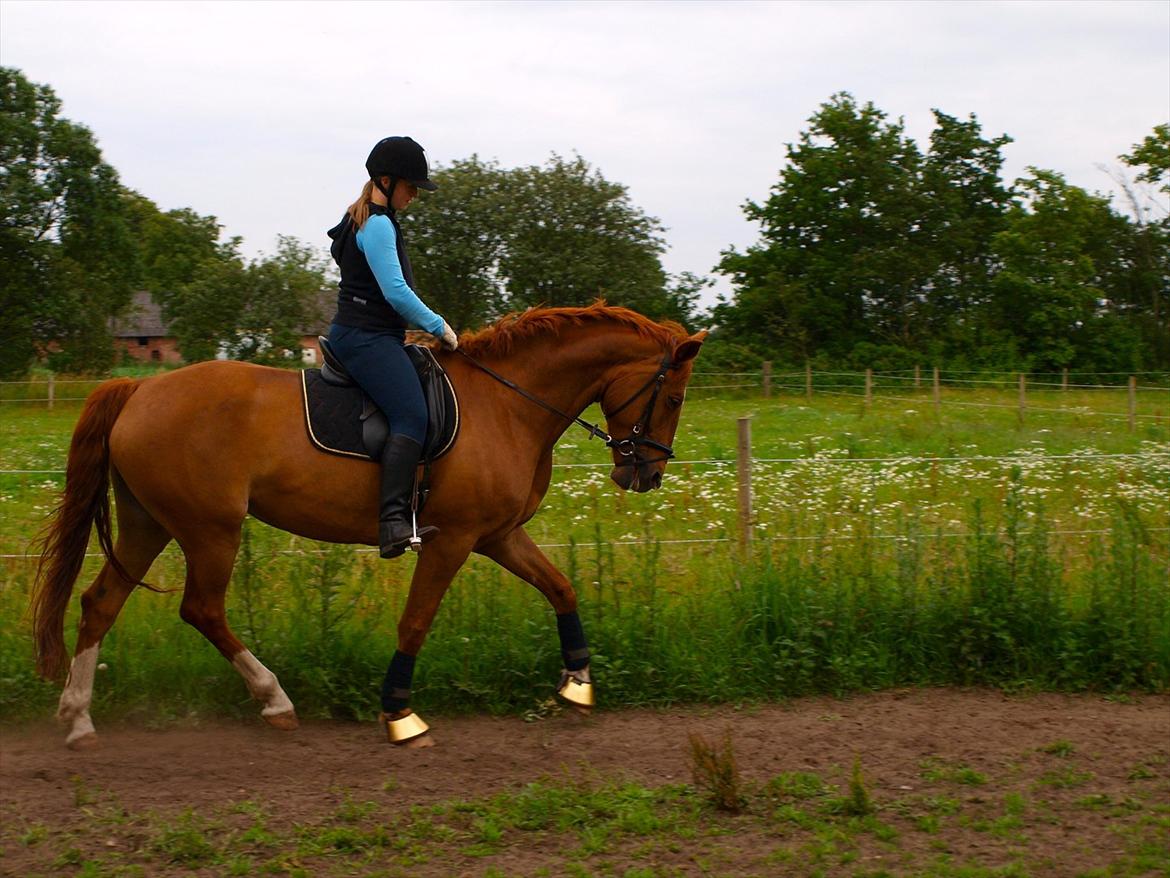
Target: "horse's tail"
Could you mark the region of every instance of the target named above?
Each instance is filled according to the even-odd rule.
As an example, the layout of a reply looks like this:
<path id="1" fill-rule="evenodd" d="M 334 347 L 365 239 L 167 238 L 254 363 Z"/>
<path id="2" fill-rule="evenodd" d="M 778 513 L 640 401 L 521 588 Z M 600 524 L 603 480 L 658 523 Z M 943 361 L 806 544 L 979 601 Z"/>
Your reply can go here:
<path id="1" fill-rule="evenodd" d="M 134 582 L 114 556 L 111 534 L 109 487 L 109 435 L 123 408 L 138 386 L 138 382 L 130 379 L 116 379 L 102 384 L 89 396 L 73 434 L 68 455 L 65 487 L 61 500 L 49 518 L 37 542 L 41 553 L 31 605 L 38 673 L 47 678 L 59 677 L 65 669 L 64 615 L 84 560 L 92 524 L 96 524 L 99 543 L 110 565 L 126 580 Z"/>

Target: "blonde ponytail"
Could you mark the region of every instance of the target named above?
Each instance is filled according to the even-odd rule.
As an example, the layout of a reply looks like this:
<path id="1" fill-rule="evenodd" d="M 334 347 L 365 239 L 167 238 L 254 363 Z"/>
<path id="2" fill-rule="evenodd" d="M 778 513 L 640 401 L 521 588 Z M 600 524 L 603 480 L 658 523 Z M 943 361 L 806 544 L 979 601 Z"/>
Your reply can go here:
<path id="1" fill-rule="evenodd" d="M 357 229 L 361 229 L 369 218 L 371 200 L 374 187 L 374 182 L 371 177 L 365 184 L 358 198 L 347 209 L 348 214 Z"/>

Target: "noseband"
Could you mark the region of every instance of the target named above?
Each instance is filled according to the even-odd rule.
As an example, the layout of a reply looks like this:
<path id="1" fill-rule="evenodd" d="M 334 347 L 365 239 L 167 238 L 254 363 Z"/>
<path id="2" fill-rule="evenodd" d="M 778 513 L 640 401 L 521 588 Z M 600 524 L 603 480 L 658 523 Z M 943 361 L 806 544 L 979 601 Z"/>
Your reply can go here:
<path id="1" fill-rule="evenodd" d="M 633 459 L 617 464 L 621 466 L 634 466 L 671 459 L 674 455 L 673 449 L 669 446 L 648 438 L 646 434 L 659 393 L 664 385 L 667 374 L 675 365 L 671 360 L 670 352 L 664 354 L 662 361 L 656 373 L 630 397 L 610 413 L 603 412 L 607 419 L 611 419 L 631 404 L 649 388 L 653 389 L 640 417 L 633 427 L 630 436 L 619 441 L 607 436 L 606 445 L 625 457 Z M 647 446 L 662 453 L 662 456 L 653 458 L 639 458 L 636 453 L 640 446 Z"/>
<path id="2" fill-rule="evenodd" d="M 636 466 L 670 459 L 675 455 L 672 448 L 649 438 L 645 435 L 658 397 L 669 371 L 677 365 L 672 361 L 670 352 L 665 353 L 657 372 L 624 402 L 611 412 L 603 414 L 609 419 L 617 415 L 653 386 L 652 392 L 640 417 L 633 427 L 629 436 L 623 439 L 616 440 L 601 428 L 576 416 L 570 415 L 535 396 L 480 362 L 458 347 L 455 351 L 485 373 L 532 402 L 565 419 L 577 423 L 588 431 L 590 439 L 597 437 L 604 440 L 604 444 L 628 459 L 616 464 L 618 466 Z M 639 458 L 637 452 L 642 445 L 661 452 L 662 456 L 651 458 Z"/>

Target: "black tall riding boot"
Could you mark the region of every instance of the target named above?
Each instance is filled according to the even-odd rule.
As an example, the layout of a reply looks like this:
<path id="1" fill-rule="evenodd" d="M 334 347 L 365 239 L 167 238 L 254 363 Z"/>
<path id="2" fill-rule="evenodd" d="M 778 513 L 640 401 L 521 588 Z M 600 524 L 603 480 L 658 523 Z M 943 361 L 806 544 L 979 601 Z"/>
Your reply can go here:
<path id="1" fill-rule="evenodd" d="M 391 436 L 384 447 L 381 458 L 381 495 L 379 521 L 380 554 L 382 558 L 392 558 L 401 555 L 409 546 L 413 534 L 411 504 L 416 469 L 422 450 L 420 444 L 409 436 L 398 434 Z M 423 543 L 438 535 L 439 528 L 431 526 L 418 529 L 418 536 Z"/>

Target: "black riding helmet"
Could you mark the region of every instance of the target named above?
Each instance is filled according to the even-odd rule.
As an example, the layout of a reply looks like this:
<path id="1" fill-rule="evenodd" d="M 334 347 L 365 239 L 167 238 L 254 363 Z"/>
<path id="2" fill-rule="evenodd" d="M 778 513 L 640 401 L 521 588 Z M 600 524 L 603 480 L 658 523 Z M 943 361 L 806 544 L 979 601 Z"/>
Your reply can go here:
<path id="1" fill-rule="evenodd" d="M 391 191 L 395 180 L 403 179 L 422 189 L 433 191 L 437 189 L 436 185 L 428 179 L 429 170 L 423 147 L 408 136 L 391 136 L 380 140 L 372 149 L 366 162 L 366 170 L 380 190 L 389 195 L 378 182 L 380 177 L 387 176 L 392 178 Z"/>

